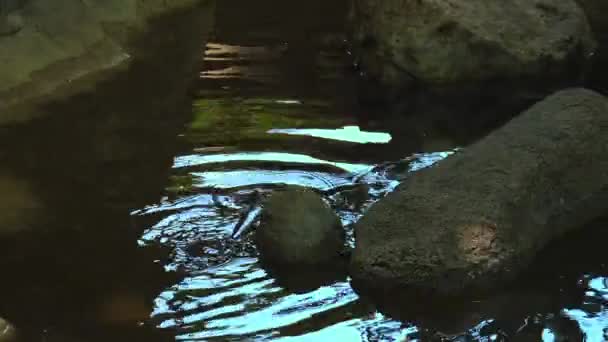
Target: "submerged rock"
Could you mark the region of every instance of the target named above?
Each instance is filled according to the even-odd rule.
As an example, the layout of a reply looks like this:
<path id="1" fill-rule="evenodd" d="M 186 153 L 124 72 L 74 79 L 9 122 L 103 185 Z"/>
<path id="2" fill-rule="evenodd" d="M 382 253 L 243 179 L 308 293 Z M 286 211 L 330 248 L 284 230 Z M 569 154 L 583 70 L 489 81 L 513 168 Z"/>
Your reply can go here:
<path id="1" fill-rule="evenodd" d="M 531 82 L 547 83 L 548 78 L 571 80 L 577 78 L 588 58 L 596 47 L 585 15 L 574 0 L 517 0 L 513 1 L 493 0 L 382 0 L 354 0 L 351 14 L 354 37 L 363 69 L 381 84 L 399 88 L 412 83 L 422 85 L 434 90 L 461 91 L 464 86 L 474 91 L 487 90 L 486 85 L 507 82 L 521 83 L 522 88 L 531 87 Z"/>
<path id="2" fill-rule="evenodd" d="M 261 255 L 266 262 L 277 265 L 301 265 L 308 266 L 328 264 L 337 258 L 343 250 L 345 237 L 340 220 L 327 203 L 315 192 L 302 188 L 290 187 L 284 190 L 275 192 L 265 203 L 261 218 L 261 223 L 256 232 L 256 239 Z"/>
<path id="3" fill-rule="evenodd" d="M 0 342 L 17 342 L 17 335 L 16 330 L 12 324 L 1 318 L 0 319 Z"/>
<path id="4" fill-rule="evenodd" d="M 550 96 L 472 146 L 436 165 L 413 174 L 396 191 L 374 205 L 355 226 L 356 244 L 351 263 L 352 276 L 359 288 L 378 289 L 416 288 L 448 294 L 457 294 L 469 289 L 494 286 L 513 277 L 528 264 L 538 251 L 552 240 L 570 230 L 580 227 L 608 212 L 608 100 L 599 94 L 583 89 L 570 89 Z"/>

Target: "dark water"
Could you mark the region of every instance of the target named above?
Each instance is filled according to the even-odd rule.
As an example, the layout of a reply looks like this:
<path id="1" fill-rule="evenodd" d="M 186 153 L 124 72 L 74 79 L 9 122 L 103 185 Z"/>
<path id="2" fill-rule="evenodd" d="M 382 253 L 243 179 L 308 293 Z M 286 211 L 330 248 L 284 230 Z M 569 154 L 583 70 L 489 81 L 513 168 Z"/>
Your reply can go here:
<path id="1" fill-rule="evenodd" d="M 0 239 L 3 254 L 0 288 L 0 315 L 14 321 L 30 341 L 242 341 L 257 340 L 332 341 L 409 341 L 420 340 L 489 341 L 604 341 L 608 324 L 608 272 L 605 267 L 603 221 L 548 248 L 527 274 L 498 292 L 464 300 L 447 300 L 434 303 L 403 301 L 396 297 L 376 302 L 359 296 L 350 286 L 347 273 L 342 270 L 314 274 L 297 270 L 276 273 L 260 264 L 252 238 L 256 224 L 231 237 L 242 222 L 254 222 L 260 198 L 287 184 L 306 186 L 322 193 L 342 219 L 353 245 L 352 226 L 370 205 L 398 185 L 401 178 L 443 159 L 485 131 L 466 127 L 479 127 L 478 123 L 426 116 L 396 117 L 381 109 L 361 107 L 355 99 L 357 73 L 344 38 L 345 1 L 263 1 L 219 0 L 215 9 L 160 23 L 151 55 L 135 62 L 130 71 L 99 86 L 95 91 L 42 108 L 52 114 L 30 125 L 0 130 L 4 148 L 0 156 L 0 184 L 13 200 L 3 204 L 16 213 L 5 220 L 21 232 L 19 239 Z"/>

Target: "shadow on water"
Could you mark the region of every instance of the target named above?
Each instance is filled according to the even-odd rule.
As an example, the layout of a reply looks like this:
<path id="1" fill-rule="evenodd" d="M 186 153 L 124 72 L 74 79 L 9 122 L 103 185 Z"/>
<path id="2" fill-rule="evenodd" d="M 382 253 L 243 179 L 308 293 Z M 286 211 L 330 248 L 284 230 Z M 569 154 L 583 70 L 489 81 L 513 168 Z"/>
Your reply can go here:
<path id="1" fill-rule="evenodd" d="M 347 231 L 347 244 L 354 245 L 353 225 L 373 203 L 392 190 L 408 175 L 443 159 L 483 134 L 496 122 L 474 122 L 442 109 L 424 116 L 396 117 L 376 108 L 363 108 L 356 100 L 356 74 L 351 65 L 343 31 L 347 1 L 269 1 L 222 0 L 216 4 L 213 28 L 209 11 L 195 12 L 159 24 L 153 45 L 144 47 L 149 56 L 135 62 L 129 71 L 87 93 L 41 108 L 51 114 L 28 126 L 0 130 L 2 142 L 0 182 L 13 185 L 15 195 L 5 206 L 19 207 L 29 203 L 25 212 L 10 219 L 23 225 L 19 240 L 2 241 L 3 253 L 0 313 L 15 321 L 31 341 L 204 341 L 249 340 L 336 341 L 422 341 L 581 340 L 581 331 L 592 342 L 605 333 L 608 292 L 605 267 L 596 267 L 602 243 L 580 242 L 597 254 L 574 251 L 576 258 L 548 250 L 531 272 L 506 290 L 461 301 L 444 301 L 436 305 L 391 297 L 387 303 L 360 297 L 352 288 L 343 266 L 326 272 L 270 269 L 260 263 L 253 238 L 262 199 L 285 185 L 303 185 L 320 193 L 339 215 Z"/>

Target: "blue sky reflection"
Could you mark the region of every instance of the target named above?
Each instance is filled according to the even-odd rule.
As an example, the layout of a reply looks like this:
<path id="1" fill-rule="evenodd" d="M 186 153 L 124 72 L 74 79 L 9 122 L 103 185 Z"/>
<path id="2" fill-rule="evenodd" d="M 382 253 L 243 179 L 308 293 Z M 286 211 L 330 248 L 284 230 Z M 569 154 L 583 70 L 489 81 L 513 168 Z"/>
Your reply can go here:
<path id="1" fill-rule="evenodd" d="M 273 134 L 302 135 L 332 140 L 343 141 L 362 144 L 372 143 L 377 144 L 387 144 L 392 140 L 392 136 L 390 134 L 381 132 L 373 132 L 361 131 L 358 126 L 347 126 L 337 129 L 272 129 L 267 132 Z"/>

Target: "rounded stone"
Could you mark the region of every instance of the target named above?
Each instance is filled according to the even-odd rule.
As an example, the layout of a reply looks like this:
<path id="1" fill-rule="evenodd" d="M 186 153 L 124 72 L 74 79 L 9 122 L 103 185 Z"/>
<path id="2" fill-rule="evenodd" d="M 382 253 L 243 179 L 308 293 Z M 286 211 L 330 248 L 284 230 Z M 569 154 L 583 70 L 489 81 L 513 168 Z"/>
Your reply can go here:
<path id="1" fill-rule="evenodd" d="M 264 261 L 277 265 L 317 265 L 330 263 L 338 257 L 343 250 L 344 244 L 344 233 L 340 220 L 328 204 L 315 192 L 302 188 L 291 187 L 284 190 L 275 192 L 265 203 L 261 218 L 261 223 L 256 233 L 257 244 Z"/>

